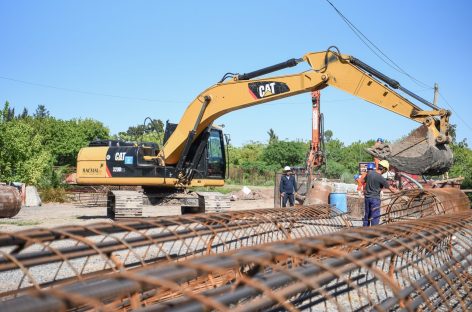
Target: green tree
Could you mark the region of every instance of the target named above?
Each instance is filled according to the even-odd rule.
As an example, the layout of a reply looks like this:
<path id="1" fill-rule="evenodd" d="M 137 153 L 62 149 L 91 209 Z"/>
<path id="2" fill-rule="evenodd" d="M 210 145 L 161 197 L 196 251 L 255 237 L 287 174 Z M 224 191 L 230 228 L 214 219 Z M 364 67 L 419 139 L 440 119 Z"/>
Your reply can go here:
<path id="1" fill-rule="evenodd" d="M 8 113 L 10 104 L 7 100 L 4 104 L 4 108 L 3 108 L 1 113 L 0 120 L 3 123 L 8 122 Z"/>
<path id="2" fill-rule="evenodd" d="M 449 127 L 449 134 L 451 137 L 453 143 L 457 142 L 456 141 L 456 133 L 457 125 L 455 124 L 450 124 Z"/>
<path id="3" fill-rule="evenodd" d="M 448 174 L 452 177 L 457 177 L 461 176 L 465 178 L 462 184 L 462 188 L 472 188 L 472 150 L 468 147 L 467 142 L 464 140 L 456 144 L 451 144 L 452 149 L 454 157 L 454 164 Z"/>
<path id="4" fill-rule="evenodd" d="M 0 180 L 10 182 L 19 181 L 37 185 L 41 180 L 42 176 L 52 167 L 52 157 L 50 152 L 46 149 L 42 143 L 42 136 L 34 128 L 24 120 L 14 120 L 1 123 L 0 128 L 1 133 L 0 138 Z"/>
<path id="5" fill-rule="evenodd" d="M 267 146 L 264 150 L 262 155 L 264 160 L 267 164 L 278 168 L 282 168 L 287 165 L 292 166 L 304 166 L 306 154 L 308 149 L 308 144 L 303 142 L 283 141 L 278 141 Z"/>
<path id="6" fill-rule="evenodd" d="M 333 132 L 331 130 L 328 130 L 324 131 L 324 136 L 325 142 L 327 142 L 331 141 L 331 140 L 333 136 Z"/>
<path id="7" fill-rule="evenodd" d="M 366 148 L 371 147 L 374 143 L 373 139 L 366 142 L 357 141 L 347 146 L 338 139 L 332 138 L 333 134 L 332 131 L 328 134 L 331 138 L 325 143 L 326 152 L 325 150 L 327 161 L 326 166 L 322 170 L 323 174 L 328 178 L 339 179 L 343 177 L 352 176 L 358 172 L 358 163 L 360 162 L 373 161 L 372 156 L 366 152 Z"/>
<path id="8" fill-rule="evenodd" d="M 42 119 L 45 118 L 50 117 L 50 113 L 49 112 L 44 105 L 38 105 L 38 106 L 33 116 L 36 118 Z"/>
<path id="9" fill-rule="evenodd" d="M 354 142 L 347 146 L 341 149 L 341 153 L 340 162 L 347 170 L 350 175 L 352 175 L 358 172 L 358 163 L 361 162 L 372 161 L 373 157 L 366 152 L 366 148 L 373 146 L 374 141 L 370 140 L 372 141 L 362 142 L 360 141 Z"/>
<path id="10" fill-rule="evenodd" d="M 20 115 L 19 114 L 17 118 L 20 119 L 24 119 L 28 117 L 29 116 L 28 113 L 29 115 L 27 108 L 25 107 Z"/>
<path id="11" fill-rule="evenodd" d="M 344 166 L 342 164 L 331 159 L 327 159 L 326 166 L 323 170 L 323 173 L 326 178 L 335 179 L 340 179 L 343 174 L 349 173 L 349 170 Z"/>
<path id="12" fill-rule="evenodd" d="M 279 139 L 277 135 L 276 135 L 274 130 L 271 127 L 267 133 L 269 136 L 269 145 L 275 143 L 279 141 Z"/>
<path id="13" fill-rule="evenodd" d="M 237 166 L 244 166 L 248 164 L 257 162 L 262 156 L 265 146 L 264 144 L 257 142 L 251 142 L 246 144 L 239 148 L 236 148 L 232 146 L 229 146 L 230 164 Z"/>
<path id="14" fill-rule="evenodd" d="M 82 147 L 87 146 L 89 142 L 95 139 L 105 139 L 109 137 L 109 130 L 99 122 L 91 119 L 66 121 L 51 117 L 44 105 L 40 106 L 33 117 L 29 117 L 26 108 L 22 114 L 15 118 L 13 110 L 6 101 L 0 116 L 0 181 L 19 181 L 37 185 L 46 185 L 57 184 L 58 177 L 54 177 L 53 166 L 75 166 L 77 154 Z"/>
<path id="15" fill-rule="evenodd" d="M 332 139 L 332 131 L 328 130 L 326 131 L 330 131 L 329 135 L 330 139 L 326 141 L 325 147 L 326 161 L 326 166 L 322 167 L 322 171 L 324 175 L 328 178 L 339 179 L 343 173 L 348 172 L 348 170 L 342 163 L 343 159 L 342 157 L 343 153 L 344 145 L 340 140 L 336 139 Z"/>
<path id="16" fill-rule="evenodd" d="M 10 104 L 7 100 L 4 105 L 4 107 L 2 111 L 2 115 L 1 118 L 2 122 L 7 122 L 13 120 L 15 117 L 15 109 L 11 107 L 10 108 Z"/>
<path id="17" fill-rule="evenodd" d="M 120 132 L 114 137 L 117 139 L 126 141 L 139 142 L 152 142 L 162 144 L 164 136 L 164 123 L 159 119 L 154 119 L 146 124 L 134 126 L 130 126 L 125 132 Z"/>
<path id="18" fill-rule="evenodd" d="M 46 148 L 50 151 L 54 159 L 54 165 L 59 166 L 75 166 L 78 153 L 81 148 L 87 146 L 91 141 L 99 139 L 105 139 L 109 138 L 109 130 L 100 122 L 90 119 L 75 119 L 66 121 L 56 119 L 52 117 L 36 118 L 32 121 L 38 132 L 42 134 L 42 142 Z"/>

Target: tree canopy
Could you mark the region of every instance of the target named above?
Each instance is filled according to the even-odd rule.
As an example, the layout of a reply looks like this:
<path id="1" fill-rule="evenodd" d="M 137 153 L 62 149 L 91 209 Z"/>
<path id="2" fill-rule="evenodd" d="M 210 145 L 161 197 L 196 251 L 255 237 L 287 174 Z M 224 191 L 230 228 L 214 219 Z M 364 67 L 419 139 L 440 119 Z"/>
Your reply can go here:
<path id="1" fill-rule="evenodd" d="M 26 108 L 17 117 L 7 101 L 4 106 L 0 120 L 0 181 L 7 182 L 19 181 L 35 185 L 48 185 L 51 181 L 54 166 L 75 166 L 78 152 L 82 147 L 87 146 L 90 141 L 97 139 L 108 139 L 109 131 L 101 122 L 90 119 L 84 119 L 62 120 L 51 117 L 45 106 L 39 105 L 34 115 L 30 117 Z"/>
<path id="2" fill-rule="evenodd" d="M 164 136 L 164 123 L 159 119 L 153 119 L 149 121 L 150 122 L 134 126 L 130 126 L 126 131 L 120 132 L 114 136 L 117 139 L 127 141 L 131 141 L 152 142 L 162 144 Z"/>

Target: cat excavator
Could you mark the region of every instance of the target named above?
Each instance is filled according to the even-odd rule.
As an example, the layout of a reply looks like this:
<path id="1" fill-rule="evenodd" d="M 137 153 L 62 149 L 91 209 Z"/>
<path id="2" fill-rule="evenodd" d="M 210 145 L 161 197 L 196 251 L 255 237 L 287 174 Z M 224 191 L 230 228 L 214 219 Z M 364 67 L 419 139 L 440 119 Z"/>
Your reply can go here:
<path id="1" fill-rule="evenodd" d="M 449 135 L 449 111 L 438 107 L 402 86 L 399 82 L 383 74 L 355 57 L 343 54 L 334 46 L 325 51 L 305 54 L 302 58 L 293 58 L 281 63 L 243 74 L 227 73 L 219 82 L 200 93 L 188 106 L 178 124 L 167 123 L 165 131 L 163 146 L 144 142 L 138 144 L 112 140 L 96 141 L 79 151 L 77 163 L 77 183 L 85 185 L 105 185 L 122 186 L 119 190 L 110 190 L 108 212 L 111 217 L 138 217 L 142 215 L 142 205 L 176 201 L 182 206 L 182 211 L 204 211 L 204 199 L 195 192 L 188 191 L 191 186 L 224 186 L 226 163 L 225 143 L 222 129 L 212 124 L 218 117 L 236 110 L 332 86 L 392 112 L 420 123 L 420 127 L 400 142 L 368 151 L 375 156 L 388 161 L 399 170 L 415 174 L 443 174 L 452 166 L 452 152 L 448 145 L 451 139 Z M 301 64 L 307 63 L 311 68 L 295 74 L 259 78 L 265 75 Z M 139 186 L 139 189 L 122 189 L 126 186 Z M 427 111 L 421 106 L 428 106 Z"/>

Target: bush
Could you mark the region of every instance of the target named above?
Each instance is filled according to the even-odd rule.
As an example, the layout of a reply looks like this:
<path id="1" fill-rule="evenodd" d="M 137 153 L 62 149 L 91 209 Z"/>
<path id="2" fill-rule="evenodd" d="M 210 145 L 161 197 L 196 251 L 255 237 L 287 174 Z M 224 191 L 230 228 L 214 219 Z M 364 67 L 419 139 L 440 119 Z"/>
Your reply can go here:
<path id="1" fill-rule="evenodd" d="M 346 171 L 342 173 L 340 178 L 341 182 L 346 183 L 354 183 L 353 176 L 350 172 Z"/>
<path id="2" fill-rule="evenodd" d="M 39 190 L 39 191 L 42 202 L 47 203 L 51 202 L 56 203 L 61 203 L 68 202 L 68 199 L 66 191 L 64 188 L 46 188 Z"/>

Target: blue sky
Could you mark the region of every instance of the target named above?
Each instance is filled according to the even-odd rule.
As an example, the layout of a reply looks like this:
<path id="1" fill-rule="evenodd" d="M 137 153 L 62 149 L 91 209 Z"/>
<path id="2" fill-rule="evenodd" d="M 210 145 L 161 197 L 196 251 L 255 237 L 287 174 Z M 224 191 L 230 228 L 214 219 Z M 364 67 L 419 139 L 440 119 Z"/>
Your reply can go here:
<path id="1" fill-rule="evenodd" d="M 433 91 L 417 84 L 404 75 L 395 71 L 380 60 L 356 37 L 325 0 L 299 1 L 61 1 L 14 1 L 0 0 L 0 43 L 0 102 L 7 100 L 20 113 L 25 106 L 32 113 L 39 104 L 44 105 L 57 118 L 92 118 L 102 121 L 114 134 L 142 122 L 147 116 L 177 122 L 187 106 L 200 92 L 216 82 L 227 72 L 247 72 L 335 45 L 344 53 L 353 55 L 399 81 L 406 87 L 432 101 Z M 470 103 L 470 75 L 472 68 L 468 55 L 471 50 L 472 1 L 351 1 L 331 0 L 372 42 L 410 74 L 431 86 L 437 81 L 441 92 L 455 111 L 451 121 L 458 126 L 458 137 L 472 143 L 472 109 Z M 418 125 L 413 122 L 332 88 L 322 90 L 321 108 L 325 116 L 325 127 L 346 143 L 380 137 L 397 139 Z M 233 144 L 240 145 L 252 140 L 266 142 L 268 138 L 267 131 L 272 127 L 281 139 L 309 139 L 311 122 L 310 95 L 305 94 L 230 113 L 217 120 L 217 124 L 226 124 L 225 131 L 231 134 Z M 48 88 L 5 79 L 13 79 L 56 87 Z M 297 68 L 283 72 L 294 73 L 306 68 Z M 438 105 L 450 108 L 441 98 Z M 60 88 L 77 90 L 86 92 L 70 92 Z"/>

